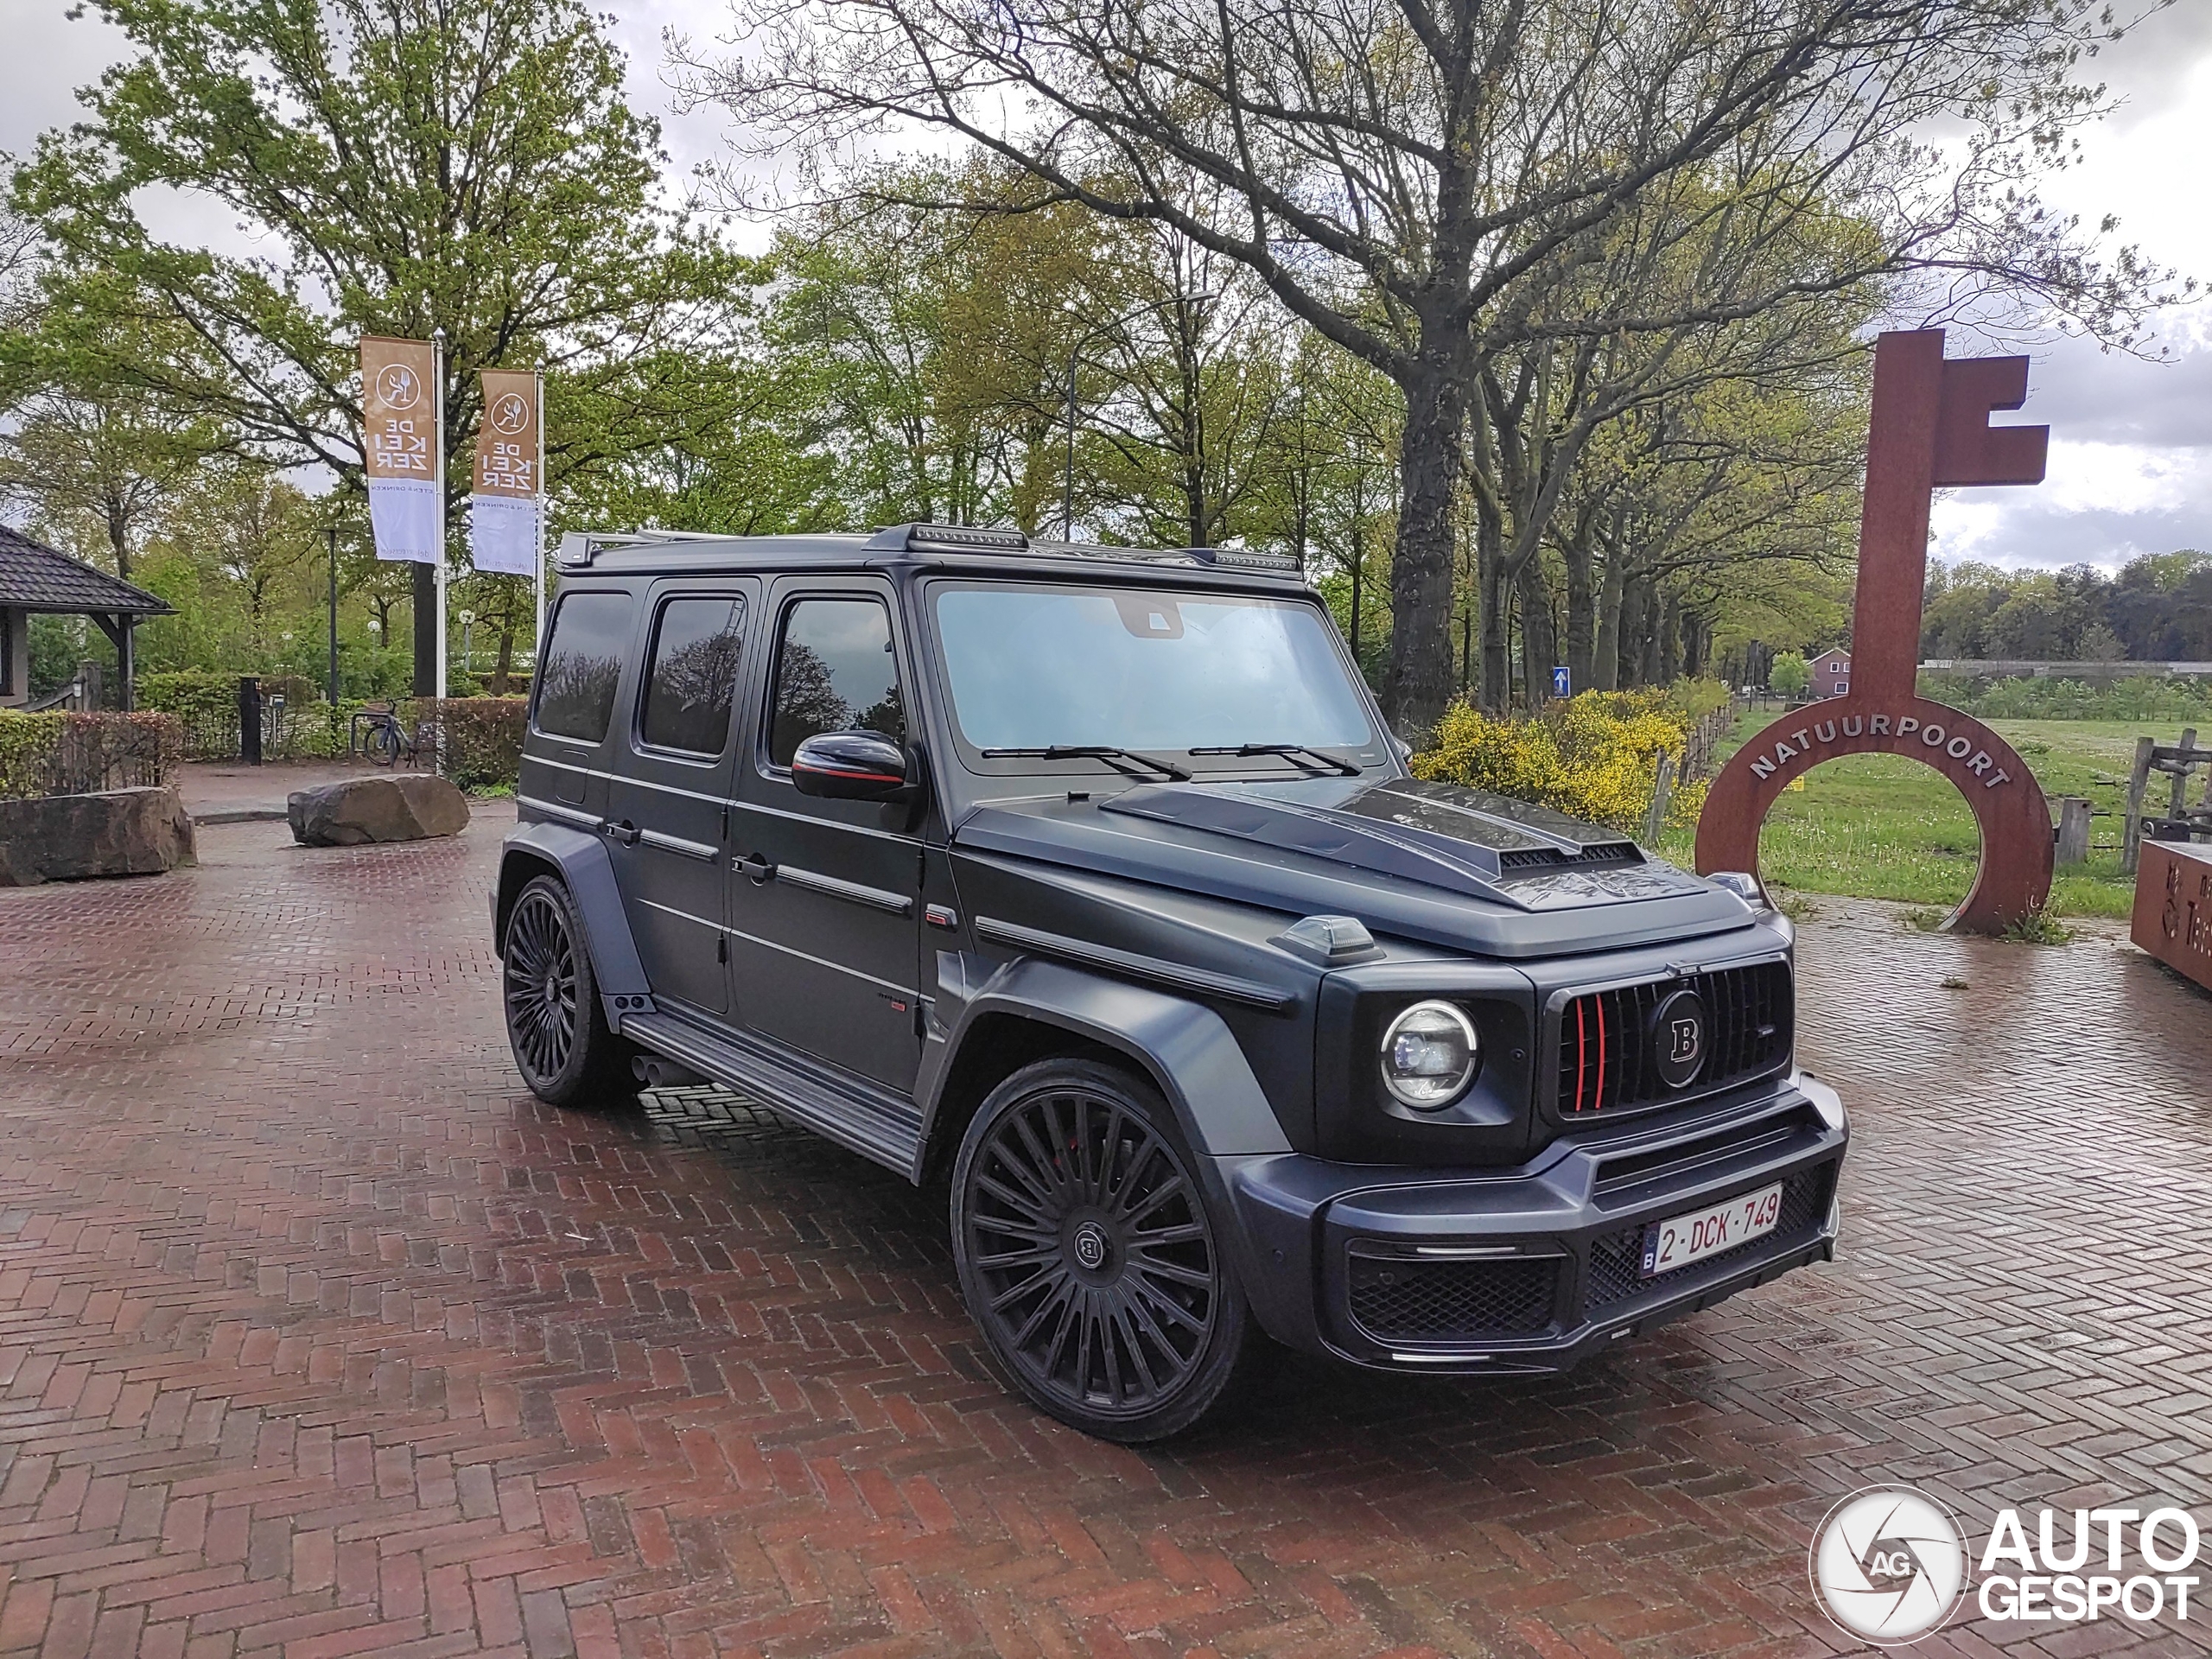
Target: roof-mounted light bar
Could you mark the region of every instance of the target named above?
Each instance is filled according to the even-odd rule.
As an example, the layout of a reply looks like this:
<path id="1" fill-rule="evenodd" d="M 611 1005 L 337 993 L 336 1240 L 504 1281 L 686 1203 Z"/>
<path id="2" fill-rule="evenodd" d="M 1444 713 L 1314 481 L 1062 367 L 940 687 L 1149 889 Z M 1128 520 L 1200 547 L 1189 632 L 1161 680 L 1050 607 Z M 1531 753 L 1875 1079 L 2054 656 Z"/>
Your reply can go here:
<path id="1" fill-rule="evenodd" d="M 1027 551 L 1030 547 L 1029 539 L 1022 531 L 923 523 L 906 526 L 905 547 L 910 550 L 964 551 Z"/>
<path id="2" fill-rule="evenodd" d="M 1296 558 L 1290 555 L 1249 550 L 1230 550 L 1212 548 L 1190 547 L 1179 550 L 1201 563 L 1222 566 L 1297 573 L 1301 568 Z"/>

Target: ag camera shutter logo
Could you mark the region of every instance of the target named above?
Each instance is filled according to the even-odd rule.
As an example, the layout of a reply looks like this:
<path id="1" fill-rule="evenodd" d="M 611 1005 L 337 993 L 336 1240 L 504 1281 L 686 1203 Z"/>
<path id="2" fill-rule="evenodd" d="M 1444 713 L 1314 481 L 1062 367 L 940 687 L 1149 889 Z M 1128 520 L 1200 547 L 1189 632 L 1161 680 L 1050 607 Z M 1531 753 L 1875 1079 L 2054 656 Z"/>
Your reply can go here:
<path id="1" fill-rule="evenodd" d="M 1877 1647 L 1903 1646 L 1920 1640 L 1941 1628 L 1958 1608 L 1966 1587 L 1967 1550 L 1957 1523 L 1943 1507 L 1908 1487 L 1885 1486 L 1864 1489 L 1847 1497 L 1830 1510 L 1815 1534 L 1808 1564 L 1813 1587 L 1825 1613 L 1845 1631 Z"/>

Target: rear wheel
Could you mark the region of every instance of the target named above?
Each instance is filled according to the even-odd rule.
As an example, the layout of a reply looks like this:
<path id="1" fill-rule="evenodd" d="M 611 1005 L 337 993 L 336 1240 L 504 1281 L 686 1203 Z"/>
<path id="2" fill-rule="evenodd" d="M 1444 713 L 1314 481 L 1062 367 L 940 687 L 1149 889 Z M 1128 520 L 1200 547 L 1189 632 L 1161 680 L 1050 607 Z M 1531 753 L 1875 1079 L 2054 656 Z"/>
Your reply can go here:
<path id="1" fill-rule="evenodd" d="M 524 1082 L 536 1096 L 556 1106 L 634 1104 L 637 1084 L 631 1070 L 632 1048 L 609 1028 L 599 999 L 583 933 L 567 890 L 551 876 L 537 876 L 524 887 L 509 915 L 503 967 L 503 1004 L 512 1052 Z"/>
<path id="2" fill-rule="evenodd" d="M 964 1297 L 998 1366 L 1027 1397 L 1052 1415 L 1098 1437 L 1131 1444 L 1161 1439 L 1192 1425 L 1212 1405 L 1230 1380 L 1246 1337 L 1246 1300 L 1224 1256 L 1195 1168 L 1166 1103 L 1148 1084 L 1127 1072 L 1090 1061 L 1045 1060 L 1015 1073 L 991 1093 L 968 1127 L 951 1180 L 953 1244 Z"/>

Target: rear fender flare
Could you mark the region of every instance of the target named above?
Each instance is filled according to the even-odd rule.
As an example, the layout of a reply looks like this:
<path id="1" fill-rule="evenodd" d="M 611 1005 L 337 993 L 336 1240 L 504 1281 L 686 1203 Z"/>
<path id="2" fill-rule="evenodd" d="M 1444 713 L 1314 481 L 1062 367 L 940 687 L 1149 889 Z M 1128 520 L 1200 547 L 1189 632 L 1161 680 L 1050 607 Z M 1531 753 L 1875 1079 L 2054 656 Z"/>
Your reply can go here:
<path id="1" fill-rule="evenodd" d="M 503 950 L 507 919 L 515 896 L 529 879 L 528 868 L 550 866 L 563 881 L 584 930 L 595 982 L 610 1028 L 618 1028 L 623 1014 L 639 1012 L 652 991 L 632 938 L 607 847 L 599 837 L 561 825 L 538 822 L 510 832 L 503 842 L 499 881 L 494 893 L 495 948 Z"/>

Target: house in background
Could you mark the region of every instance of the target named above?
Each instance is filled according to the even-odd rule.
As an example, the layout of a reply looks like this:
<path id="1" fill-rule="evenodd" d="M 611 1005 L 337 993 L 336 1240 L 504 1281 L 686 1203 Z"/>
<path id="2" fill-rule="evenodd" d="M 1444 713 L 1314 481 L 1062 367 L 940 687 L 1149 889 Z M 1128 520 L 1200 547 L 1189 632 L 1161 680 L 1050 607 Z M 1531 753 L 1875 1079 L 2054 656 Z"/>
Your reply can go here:
<path id="1" fill-rule="evenodd" d="M 69 557 L 0 524 L 0 707 L 22 707 L 30 700 L 29 619 L 35 613 L 89 614 L 118 650 L 119 707 L 131 709 L 135 672 L 133 629 L 145 616 L 173 613 L 169 605 L 145 590 Z"/>
<path id="2" fill-rule="evenodd" d="M 1837 647 L 1811 660 L 1809 664 L 1808 696 L 1816 699 L 1840 697 L 1849 690 L 1850 657 L 1847 652 Z"/>

